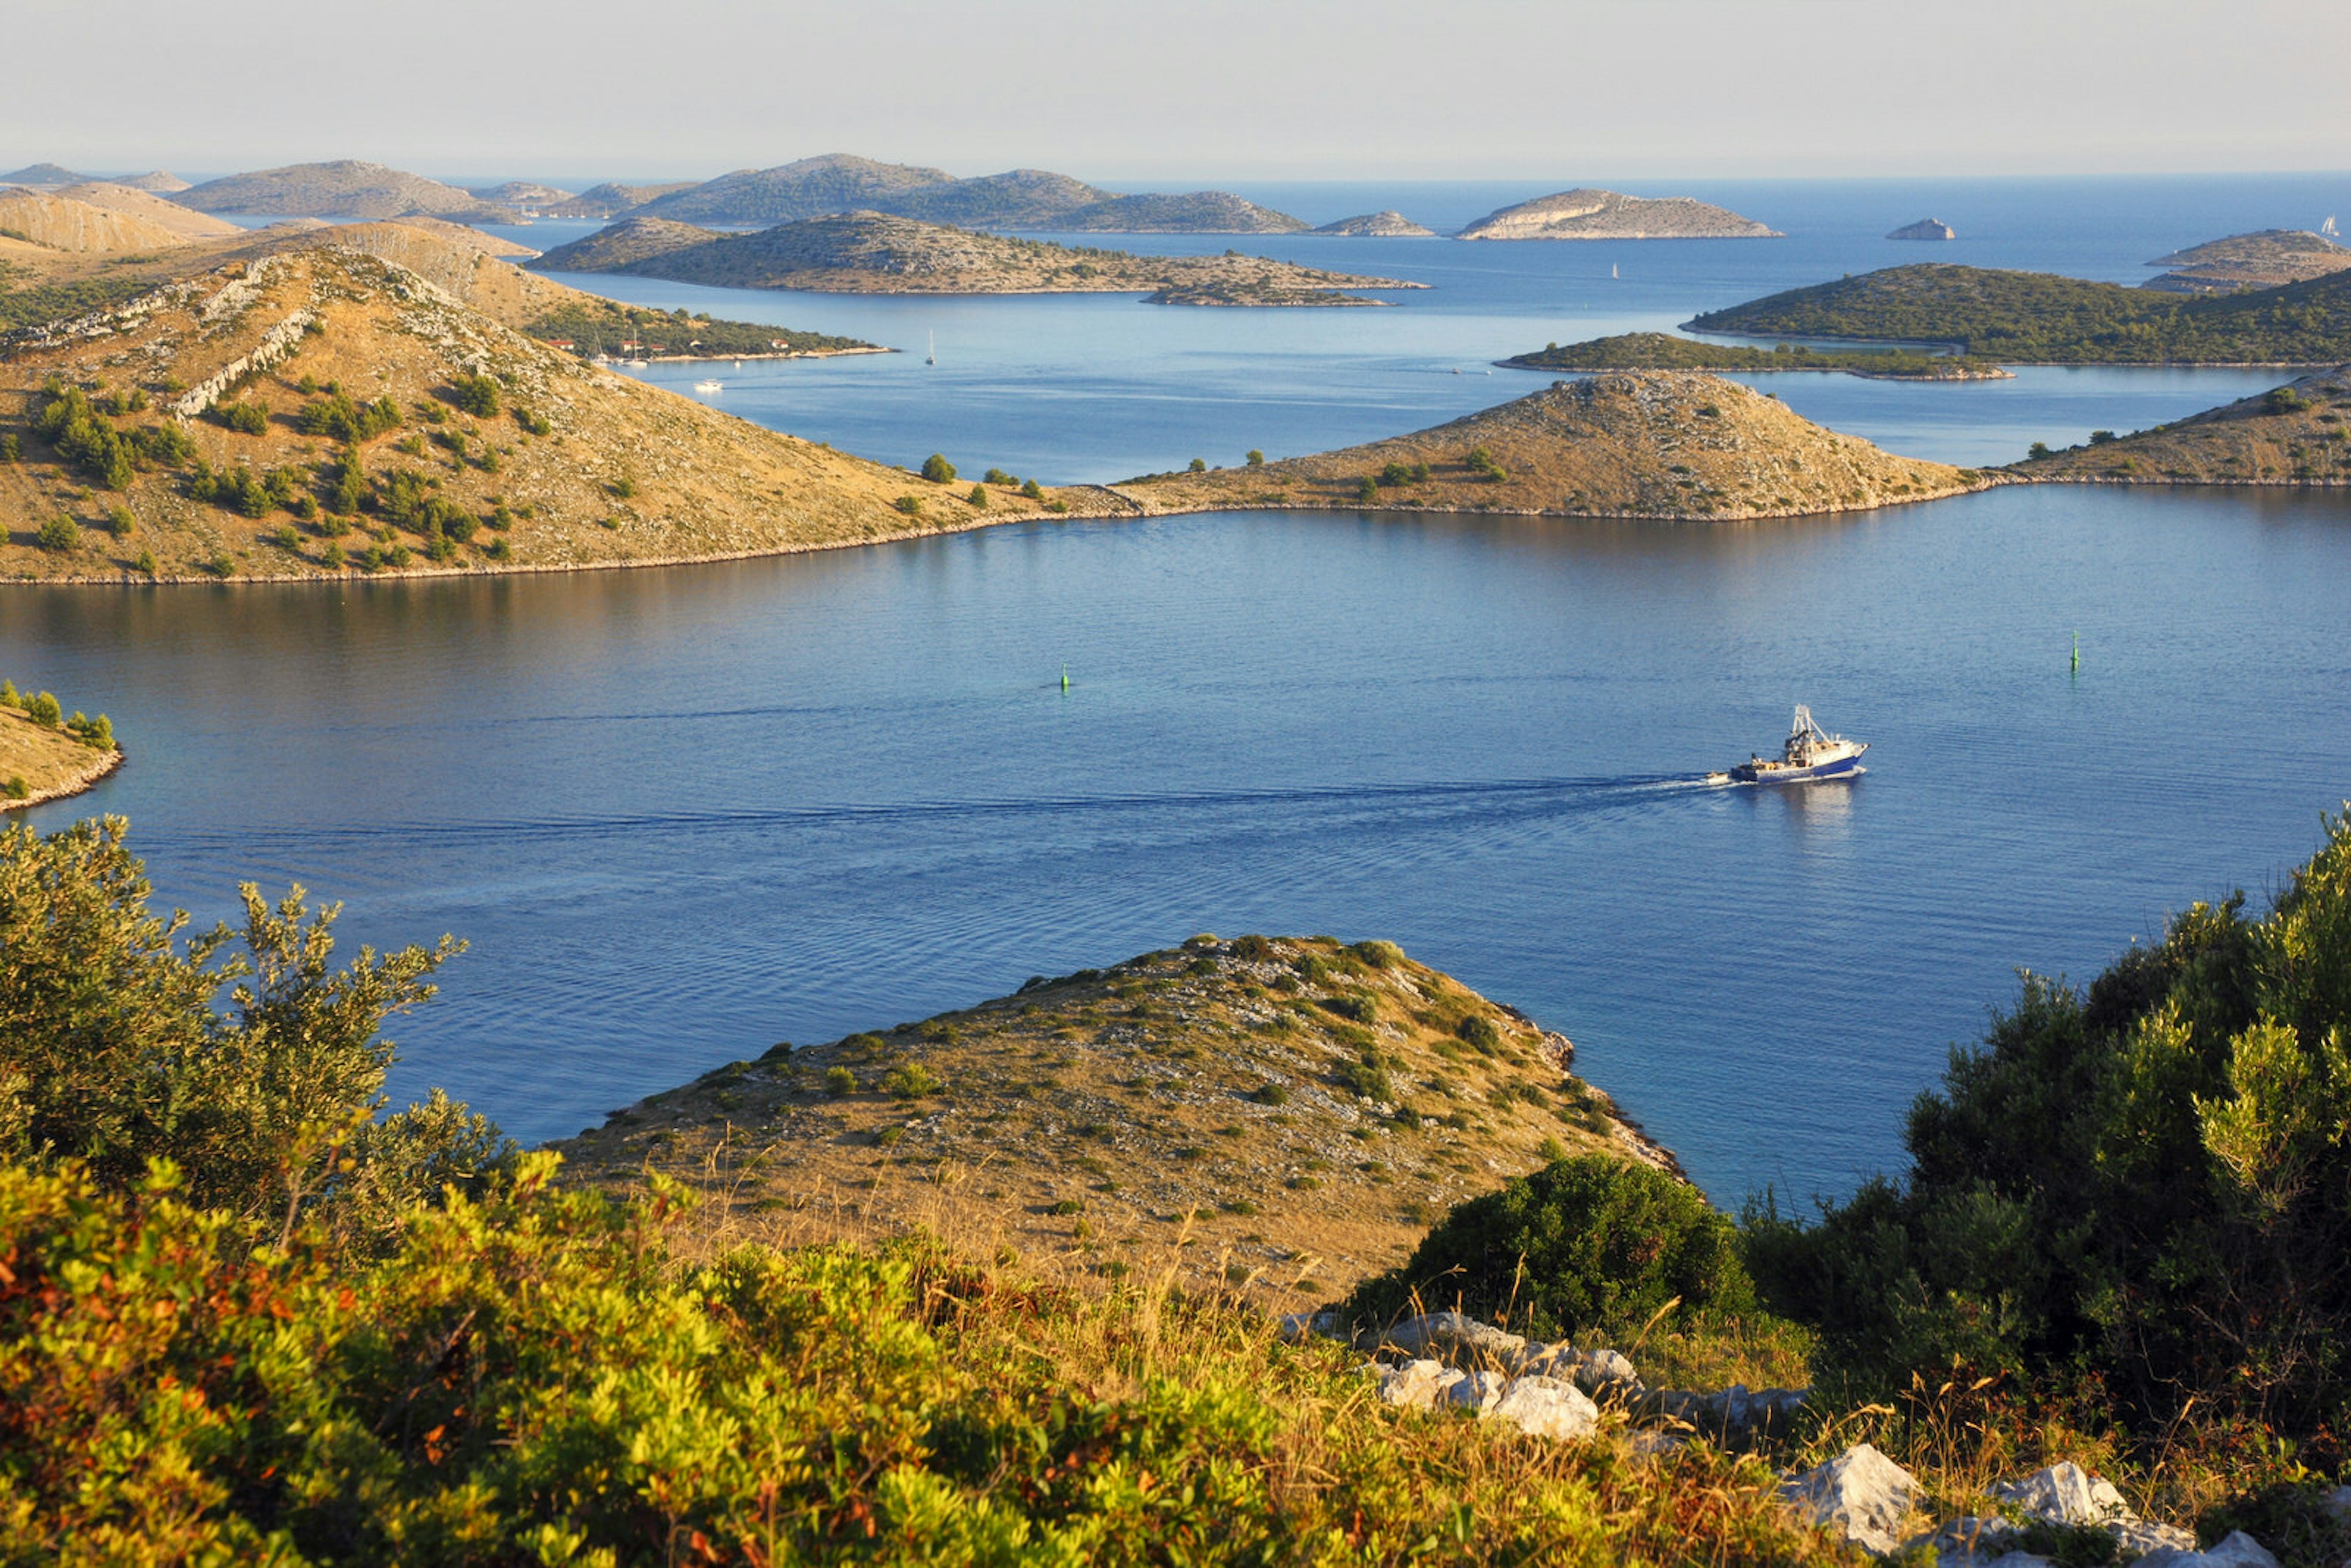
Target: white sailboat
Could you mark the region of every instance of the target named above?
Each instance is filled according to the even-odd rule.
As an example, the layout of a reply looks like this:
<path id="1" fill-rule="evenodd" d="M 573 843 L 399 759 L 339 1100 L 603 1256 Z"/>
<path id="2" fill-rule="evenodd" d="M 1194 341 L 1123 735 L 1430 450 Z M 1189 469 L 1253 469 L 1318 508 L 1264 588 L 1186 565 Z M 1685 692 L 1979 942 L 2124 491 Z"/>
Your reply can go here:
<path id="1" fill-rule="evenodd" d="M 1611 276 L 1612 279 L 1618 279 L 1620 276 L 1616 263 L 1612 265 Z"/>
<path id="2" fill-rule="evenodd" d="M 2339 237 L 2335 216 L 2330 215 L 2325 220 L 2319 231 L 2322 235 L 2331 238 Z"/>

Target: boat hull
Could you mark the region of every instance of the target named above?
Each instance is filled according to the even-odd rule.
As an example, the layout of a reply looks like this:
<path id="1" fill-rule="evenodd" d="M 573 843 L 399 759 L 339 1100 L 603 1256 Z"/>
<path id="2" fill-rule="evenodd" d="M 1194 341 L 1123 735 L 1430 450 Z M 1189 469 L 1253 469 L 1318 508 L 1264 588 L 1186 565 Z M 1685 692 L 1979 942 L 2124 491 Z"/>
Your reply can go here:
<path id="1" fill-rule="evenodd" d="M 1848 776 L 1860 770 L 1860 755 L 1865 747 L 1848 756 L 1823 761 L 1807 767 L 1799 767 L 1782 764 L 1759 765 L 1754 763 L 1739 765 L 1729 771 L 1733 781 L 1763 784 L 1778 784 L 1810 781 Z"/>

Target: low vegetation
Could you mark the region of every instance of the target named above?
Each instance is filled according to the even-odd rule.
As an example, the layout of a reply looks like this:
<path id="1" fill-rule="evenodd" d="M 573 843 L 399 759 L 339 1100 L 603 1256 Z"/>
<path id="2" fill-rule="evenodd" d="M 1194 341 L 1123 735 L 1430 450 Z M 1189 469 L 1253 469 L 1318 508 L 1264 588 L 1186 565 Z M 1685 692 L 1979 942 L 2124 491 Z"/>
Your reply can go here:
<path id="1" fill-rule="evenodd" d="M 2351 359 L 2351 271 L 2272 288 L 2206 295 L 2180 295 L 2062 277 L 1930 263 L 1895 267 L 1782 293 L 1698 317 L 1685 325 L 1691 330 L 1749 337 L 1882 340 L 1952 345 L 1966 354 L 2008 363 L 2335 364 Z"/>
<path id="2" fill-rule="evenodd" d="M 855 339 L 803 331 L 769 324 L 715 319 L 705 313 L 690 314 L 682 308 L 667 312 L 633 307 L 577 294 L 559 308 L 535 317 L 521 328 L 527 334 L 563 348 L 585 360 L 599 356 L 656 359 L 727 359 L 874 351 L 876 346 Z"/>
<path id="3" fill-rule="evenodd" d="M 1782 342 L 1771 349 L 1700 341 L 1663 333 L 1641 332 L 1603 338 L 1518 355 L 1499 362 L 1510 367 L 1548 371 L 1673 370 L 1745 372 L 1839 371 L 1872 379 L 1921 381 L 1999 379 L 2008 375 L 1992 361 L 1973 356 L 1923 353 L 1908 350 L 1821 350 Z"/>
<path id="4" fill-rule="evenodd" d="M 1774 398 L 1708 374 L 1651 371 L 1606 373 L 1570 382 L 1437 427 L 1342 451 L 1238 467 L 1148 476 L 1110 487 L 1114 495 L 1150 513 L 1248 507 L 1341 508 L 1358 505 L 1396 509 L 1686 519 L 1724 519 L 1827 513 L 1955 494 L 1987 483 L 1981 474 L 1901 457 L 1803 421 Z"/>
<path id="5" fill-rule="evenodd" d="M 2351 485 L 2351 373 L 2339 370 L 2308 376 L 2258 395 L 2127 436 L 2099 431 L 2084 445 L 2053 451 L 2042 444 L 2011 470 L 2023 477 L 2053 481 L 2143 484 Z"/>
<path id="6" fill-rule="evenodd" d="M 91 718 L 77 709 L 68 715 L 56 696 L 48 692 L 20 693 L 10 680 L 0 679 L 0 806 L 68 794 L 105 775 L 120 758 L 110 718 L 103 712 Z"/>
<path id="7" fill-rule="evenodd" d="M 548 253 L 531 266 L 548 271 L 611 272 L 729 287 L 897 293 L 1138 292 L 1173 303 L 1289 305 L 1330 304 L 1347 288 L 1413 288 L 1418 284 L 1319 270 L 1229 250 L 1215 256 L 1157 256 L 983 233 L 865 211 L 806 219 L 752 234 L 726 234 L 653 217 L 631 218 Z"/>
<path id="8" fill-rule="evenodd" d="M 2265 915 L 2195 905 L 2079 994 L 2028 977 L 2021 1000 L 1911 1116 L 1912 1171 L 1799 1224 L 1763 1203 L 1738 1228 L 1664 1172 L 1547 1146 L 1530 1173 L 1439 1215 L 1412 1261 L 1357 1294 L 1436 1286 L 1499 1319 L 1615 1342 L 1646 1370 L 1814 1361 L 1805 1406 L 1742 1456 L 1703 1437 L 1663 1448 L 1613 1413 L 1594 1437 L 1557 1443 L 1451 1415 L 1387 1408 L 1334 1343 L 1281 1343 L 1270 1322 L 1214 1280 L 1088 1269 L 1082 1247 L 960 1249 L 930 1235 L 858 1239 L 836 1210 L 804 1212 L 789 1245 L 751 1245 L 729 1207 L 660 1173 L 583 1186 L 442 1097 L 382 1118 L 383 1019 L 423 1000 L 453 943 L 335 963 L 331 913 L 246 889 L 243 928 L 198 934 L 155 914 L 119 821 L 0 841 L 0 1562 L 1142 1562 L 1853 1563 L 1778 1504 L 1777 1472 L 1870 1439 L 1919 1475 L 1921 1520 L 1985 1511 L 1984 1482 L 2064 1458 L 2113 1478 L 2132 1507 L 2214 1540 L 2249 1529 L 2293 1568 L 2333 1568 L 2351 1542 L 2325 1499 L 2338 1473 L 2350 1201 L 2340 1131 L 2351 1119 L 2351 809 Z M 999 1010 L 1034 1022 L 1082 996 L 1117 997 L 1139 1040 L 1183 1038 L 1190 984 L 1214 996 L 1241 965 L 1288 972 L 1310 1019 L 1359 1030 L 1426 975 L 1390 946 L 1240 938 L 1029 988 Z M 996 1020 L 952 1015 L 802 1057 L 841 1103 L 887 1104 L 901 1145 L 956 1103 L 983 1066 L 908 1049 L 983 1039 Z M 1435 999 L 1465 1061 L 1512 1049 L 1522 1024 L 1446 992 Z M 2025 1544 L 2067 1565 L 2112 1562 L 2112 1536 L 2036 1526 Z M 1091 1192 L 1054 1206 L 1067 1221 L 1101 1215 Z M 705 1082 L 709 1094 L 747 1092 L 742 1066 Z M 1246 1218 L 1264 1183 L 1225 1205 Z"/>

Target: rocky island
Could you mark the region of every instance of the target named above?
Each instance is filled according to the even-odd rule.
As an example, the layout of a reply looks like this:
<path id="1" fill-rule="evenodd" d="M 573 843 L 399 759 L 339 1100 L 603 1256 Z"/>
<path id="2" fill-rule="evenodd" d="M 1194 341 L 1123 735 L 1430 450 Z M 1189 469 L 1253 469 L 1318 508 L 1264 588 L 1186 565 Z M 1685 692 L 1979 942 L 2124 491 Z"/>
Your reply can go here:
<path id="1" fill-rule="evenodd" d="M 1938 219 L 1929 217 L 1896 228 L 1886 235 L 1886 239 L 1899 241 L 1949 241 L 1956 238 L 1955 231 L 1947 224 Z"/>
<path id="2" fill-rule="evenodd" d="M 1408 219 L 1395 210 L 1384 211 L 1346 218 L 1313 228 L 1311 234 L 1355 237 L 1412 237 L 1433 236 L 1434 231 Z"/>
<path id="3" fill-rule="evenodd" d="M 2309 231 L 2275 229 L 2231 236 L 2167 254 L 2146 264 L 2166 271 L 2140 287 L 2177 293 L 2207 293 L 2272 288 L 2324 277 L 2351 268 L 2351 249 Z"/>
<path id="4" fill-rule="evenodd" d="M 1641 198 L 1604 190 L 1578 188 L 1499 209 L 1462 230 L 1457 237 L 1466 240 L 1634 240 L 1676 238 L 1779 237 L 1777 230 L 1720 207 L 1686 197 Z"/>
<path id="5" fill-rule="evenodd" d="M 1567 382 L 1435 428 L 1339 451 L 1248 466 L 1151 476 L 1102 488 L 1143 513 L 1259 508 L 1423 510 L 1697 521 L 1815 515 L 1946 497 L 1993 483 L 1979 473 L 1890 455 L 1868 443 L 1813 425 L 1768 395 L 1709 375 L 1651 371 L 1608 373 Z"/>
<path id="6" fill-rule="evenodd" d="M 726 287 L 867 293 L 994 294 L 1059 292 L 1139 292 L 1158 303 L 1276 306 L 1374 304 L 1344 290 L 1418 288 L 1416 283 L 1331 272 L 1229 251 L 1216 256 L 1155 256 L 976 232 L 872 212 L 859 212 L 790 223 L 753 234 L 734 235 L 653 217 L 631 217 L 545 255 L 530 265 L 540 271 L 625 274 Z"/>
<path id="7" fill-rule="evenodd" d="M 465 222 L 510 220 L 512 211 L 485 202 L 466 191 L 402 171 L 363 161 L 341 160 L 287 166 L 222 177 L 174 193 L 172 199 L 199 212 L 383 220 L 417 214 Z"/>
<path id="8" fill-rule="evenodd" d="M 1993 362 L 1975 357 L 1901 350 L 1822 350 L 1783 343 L 1770 349 L 1701 341 L 1661 333 L 1645 332 L 1618 335 L 1562 346 L 1556 344 L 1496 362 L 1506 367 L 1543 371 L 1672 370 L 1753 372 L 1802 371 L 1841 372 L 1866 379 L 1912 381 L 1967 381 L 2010 379 L 2011 373 Z"/>

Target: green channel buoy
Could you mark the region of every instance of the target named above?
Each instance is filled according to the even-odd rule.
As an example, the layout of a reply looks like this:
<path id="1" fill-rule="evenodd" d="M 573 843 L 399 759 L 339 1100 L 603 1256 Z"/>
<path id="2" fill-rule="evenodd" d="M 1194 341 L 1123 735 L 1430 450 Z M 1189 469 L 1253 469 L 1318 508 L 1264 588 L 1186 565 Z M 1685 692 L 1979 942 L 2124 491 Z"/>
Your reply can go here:
<path id="1" fill-rule="evenodd" d="M 1070 689 L 1070 681 L 1066 661 L 1061 667 L 1061 690 L 1065 693 Z"/>
<path id="2" fill-rule="evenodd" d="M 2080 664 L 2078 632 L 2073 633 L 2073 647 L 2071 658 L 2071 674 L 2078 674 Z"/>

